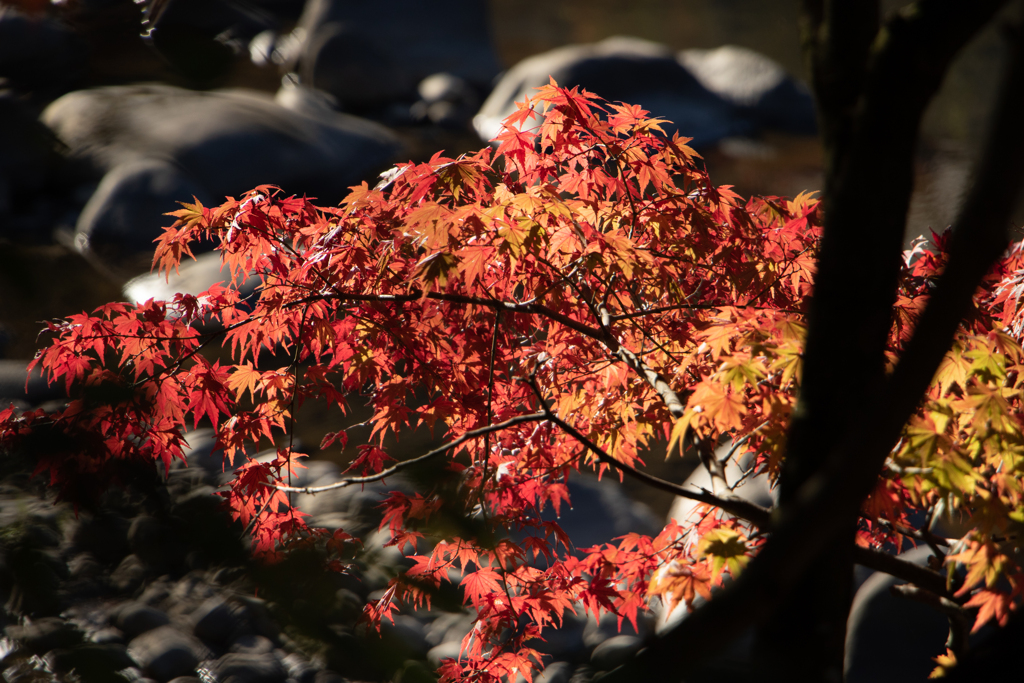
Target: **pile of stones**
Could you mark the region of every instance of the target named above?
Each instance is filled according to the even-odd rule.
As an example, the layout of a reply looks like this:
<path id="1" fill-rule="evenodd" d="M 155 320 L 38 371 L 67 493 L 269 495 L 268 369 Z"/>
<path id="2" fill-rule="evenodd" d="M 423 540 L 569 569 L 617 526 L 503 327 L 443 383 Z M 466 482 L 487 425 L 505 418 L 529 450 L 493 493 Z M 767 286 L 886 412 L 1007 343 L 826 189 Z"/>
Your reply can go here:
<path id="1" fill-rule="evenodd" d="M 314 497 L 303 494 L 294 502 L 312 514 L 311 523 L 331 529 L 342 527 L 364 540 L 346 573 L 326 571 L 324 557 L 314 551 L 293 554 L 274 564 L 253 560 L 246 545 L 246 530 L 222 509 L 216 491 L 232 474 L 214 448 L 211 430 L 189 433 L 188 467 L 178 462 L 166 473 L 142 467 L 124 473 L 129 488 L 108 490 L 91 510 L 55 503 L 31 472 L 30 462 L 13 453 L 0 472 L 0 623 L 0 671 L 7 682 L 116 681 L 271 683 L 323 683 L 348 680 L 430 680 L 443 658 L 457 657 L 474 620 L 454 585 L 435 596 L 432 610 L 401 614 L 378 633 L 357 622 L 367 601 L 377 597 L 406 562 L 395 548 L 385 548 L 376 507 L 386 490 L 412 489 L 408 481 L 364 488 L 348 487 Z M 541 683 L 584 679 L 615 666 L 639 649 L 651 623 L 641 620 L 639 634 L 628 627 L 620 634 L 614 616 L 599 621 L 571 615 L 538 649 L 550 656 Z M 614 483 L 583 480 L 573 483 L 574 509 L 562 516 L 568 531 L 595 543 L 610 539 L 618 525 L 652 531 L 658 522 L 643 506 L 622 497 Z M 327 461 L 312 461 L 296 484 L 320 485 L 337 479 L 339 467 Z"/>

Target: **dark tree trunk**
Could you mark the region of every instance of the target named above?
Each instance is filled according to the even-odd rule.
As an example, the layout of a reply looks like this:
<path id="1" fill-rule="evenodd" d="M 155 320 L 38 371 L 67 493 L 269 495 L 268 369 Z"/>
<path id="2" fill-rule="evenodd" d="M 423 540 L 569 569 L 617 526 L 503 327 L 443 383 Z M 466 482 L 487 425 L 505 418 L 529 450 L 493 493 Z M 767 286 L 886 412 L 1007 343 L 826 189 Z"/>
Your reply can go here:
<path id="1" fill-rule="evenodd" d="M 644 650 L 634 662 L 611 673 L 606 682 L 685 679 L 694 667 L 754 625 L 756 681 L 841 682 L 855 547 L 853 535 L 861 503 L 873 489 L 886 459 L 944 356 L 984 274 L 1007 246 L 1009 216 L 1024 173 L 1024 53 L 1019 29 L 1014 35 L 1015 49 L 973 185 L 955 224 L 950 260 L 894 370 L 886 373 L 886 350 L 913 178 L 913 160 L 921 117 L 957 53 L 1009 0 L 921 0 L 880 24 L 878 1 L 804 0 L 803 31 L 826 151 L 825 219 L 804 361 L 803 383 L 792 423 L 780 488 L 780 504 L 771 517 L 771 537 L 757 557 L 728 589 Z"/>

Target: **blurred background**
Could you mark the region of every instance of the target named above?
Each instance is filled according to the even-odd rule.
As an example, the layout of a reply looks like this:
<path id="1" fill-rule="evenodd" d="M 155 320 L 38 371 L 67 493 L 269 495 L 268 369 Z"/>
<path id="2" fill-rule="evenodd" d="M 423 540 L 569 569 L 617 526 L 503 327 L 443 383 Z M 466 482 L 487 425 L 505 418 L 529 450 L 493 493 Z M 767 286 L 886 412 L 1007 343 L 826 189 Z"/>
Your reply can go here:
<path id="1" fill-rule="evenodd" d="M 0 407 L 59 405 L 61 392 L 25 372 L 44 322 L 112 302 L 170 298 L 175 291 L 199 292 L 224 279 L 209 245 L 171 281 L 149 273 L 154 243 L 179 203 L 196 197 L 209 206 L 268 182 L 329 205 L 398 162 L 427 160 L 440 149 L 450 157 L 486 146 L 515 104 L 554 76 L 563 87 L 579 85 L 609 100 L 639 104 L 692 140 L 716 184 L 732 184 L 743 196 L 820 190 L 823 161 L 801 54 L 796 0 L 0 0 Z M 360 680 L 428 681 L 439 657 L 454 656 L 472 623 L 454 593 L 437 597 L 446 613 L 402 616 L 383 640 L 363 638 L 353 624 L 365 601 L 379 594 L 403 560 L 374 530 L 381 489 L 346 489 L 298 501 L 316 527 L 348 529 L 368 542 L 352 574 L 325 576 L 314 557 L 271 568 L 246 564 L 242 529 L 216 524 L 214 489 L 227 479 L 210 428 L 189 432 L 189 468 L 177 467 L 158 482 L 152 470 L 130 473 L 137 490 L 111 493 L 102 510 L 79 517 L 42 499 L 19 459 L 5 457 L 0 476 L 0 626 L 47 615 L 51 631 L 14 625 L 0 641 L 0 667 L 6 680 L 50 680 L 30 654 L 44 655 L 50 669 L 83 665 L 77 657 L 114 656 L 106 670 L 137 664 L 162 683 L 177 676 L 137 643 L 153 628 L 152 648 L 173 643 L 166 620 L 203 641 L 180 671 L 195 672 L 199 659 L 230 667 L 236 653 L 277 666 L 278 678 L 230 678 L 211 669 L 204 680 L 283 680 L 340 681 L 329 669 Z M 991 27 L 970 44 L 949 74 L 923 125 L 907 238 L 946 227 L 955 216 L 1005 56 L 997 30 Z M 671 495 L 632 490 L 632 500 L 613 481 L 573 480 L 573 509 L 559 520 L 580 547 L 630 531 L 657 532 L 672 502 Z M 616 636 L 615 620 L 567 619 L 566 628 L 551 636 L 552 672 L 545 682 L 569 680 L 574 670 L 607 669 L 641 645 L 635 636 Z M 300 485 L 334 482 L 348 455 L 314 447 L 338 419 L 310 408 L 302 411 L 297 436 L 315 458 Z M 654 454 L 652 472 L 682 482 L 696 463 Z M 88 641 L 69 655 L 54 655 L 54 633 Z M 428 438 L 403 434 L 403 453 L 422 454 Z M 220 625 L 228 616 L 238 622 L 231 641 Z M 257 585 L 267 601 L 240 599 Z M 755 494 L 767 505 L 771 495 L 763 481 Z M 367 437 L 353 429 L 352 448 Z M 943 617 L 934 644 L 946 638 Z M 98 610 L 97 595 L 111 603 Z"/>
<path id="2" fill-rule="evenodd" d="M 338 202 L 352 184 L 369 181 L 398 161 L 426 160 L 440 149 L 453 156 L 485 146 L 518 102 L 553 76 L 564 86 L 580 85 L 609 100 L 636 103 L 671 122 L 703 156 L 715 184 L 733 184 L 741 194 L 791 195 L 820 188 L 822 159 L 800 46 L 798 3 L 784 0 L 399 0 L 381 3 L 328 0 L 0 0 L 0 396 L 29 405 L 58 396 L 36 377 L 25 391 L 25 364 L 36 352 L 41 323 L 119 300 L 170 299 L 176 291 L 199 292 L 222 280 L 217 254 L 201 254 L 170 282 L 150 272 L 154 241 L 172 220 L 162 215 L 195 196 L 208 206 L 267 182 L 328 204 Z M 992 27 L 967 47 L 943 86 L 924 123 L 907 238 L 946 227 L 954 216 L 1000 71 L 1004 48 Z M 321 440 L 324 419 L 307 408 L 301 436 L 310 448 Z M 660 515 L 672 501 L 667 495 L 652 502 Z M 343 462 L 342 453 L 320 454 Z"/>
<path id="3" fill-rule="evenodd" d="M 0 4 L 0 355 L 21 360 L 33 356 L 39 323 L 116 299 L 158 294 L 152 289 L 123 290 L 131 278 L 150 269 L 151 243 L 168 220 L 160 215 L 194 196 L 211 203 L 266 182 L 335 203 L 348 185 L 372 178 L 397 160 L 424 160 L 440 148 L 453 155 L 483 146 L 513 103 L 553 74 L 565 85 L 581 84 L 607 99 L 633 101 L 675 122 L 705 157 L 715 183 L 735 185 L 741 193 L 790 195 L 820 188 L 821 159 L 801 55 L 797 4 L 791 0 L 447 0 L 368 3 L 318 0 L 7 0 Z M 924 125 L 908 238 L 950 223 L 969 169 L 970 151 L 981 135 L 1003 52 L 994 28 L 973 41 L 950 74 Z"/>

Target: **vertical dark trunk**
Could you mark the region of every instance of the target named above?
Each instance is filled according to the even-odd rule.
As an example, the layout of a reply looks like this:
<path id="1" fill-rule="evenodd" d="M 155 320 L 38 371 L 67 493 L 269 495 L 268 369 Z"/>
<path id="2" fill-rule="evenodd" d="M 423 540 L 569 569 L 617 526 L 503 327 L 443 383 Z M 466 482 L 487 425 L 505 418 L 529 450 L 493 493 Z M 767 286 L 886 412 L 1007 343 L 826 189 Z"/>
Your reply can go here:
<path id="1" fill-rule="evenodd" d="M 921 116 L 957 52 L 1008 0 L 921 0 L 879 26 L 877 3 L 842 0 L 804 0 L 804 32 L 827 154 L 824 233 L 809 320 L 801 393 L 792 419 L 778 505 L 771 518 L 771 536 L 760 552 L 729 588 L 647 647 L 632 662 L 608 675 L 607 682 L 685 679 L 695 666 L 756 625 L 754 681 L 841 681 L 851 584 L 853 537 L 860 504 L 876 484 L 885 459 L 950 346 L 982 275 L 1006 245 L 1006 223 L 1024 172 L 1024 90 L 1024 44 L 1020 36 L 978 176 L 956 223 L 951 258 L 893 373 L 887 374 L 885 354 L 901 257 L 905 219 L 911 190 L 913 157 Z"/>
<path id="2" fill-rule="evenodd" d="M 786 460 L 780 480 L 780 507 L 792 507 L 805 494 L 808 482 L 825 468 L 837 442 L 870 427 L 867 417 L 886 385 L 886 353 L 899 272 L 905 225 L 913 181 L 913 162 L 921 117 L 957 50 L 992 14 L 983 12 L 970 18 L 959 15 L 952 3 L 939 1 L 896 16 L 880 27 L 877 3 L 805 2 L 805 36 L 826 151 L 825 217 L 814 296 L 810 304 L 802 386 L 791 425 Z M 856 510 L 852 509 L 800 578 L 796 587 L 758 630 L 755 656 L 769 680 L 842 681 L 846 624 L 851 599 L 852 563 Z M 962 20 L 962 31 L 951 25 Z"/>

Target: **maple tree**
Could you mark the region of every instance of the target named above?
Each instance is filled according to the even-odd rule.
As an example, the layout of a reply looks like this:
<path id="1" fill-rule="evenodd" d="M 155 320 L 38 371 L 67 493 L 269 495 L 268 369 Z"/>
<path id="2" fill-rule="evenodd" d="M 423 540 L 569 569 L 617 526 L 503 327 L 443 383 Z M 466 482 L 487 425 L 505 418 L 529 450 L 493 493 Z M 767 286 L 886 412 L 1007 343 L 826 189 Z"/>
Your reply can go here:
<path id="1" fill-rule="evenodd" d="M 704 656 L 752 624 L 761 627 L 755 649 L 769 679 L 796 666 L 802 680 L 825 680 L 840 660 L 854 561 L 907 580 L 971 627 L 1006 622 L 1024 590 L 1018 526 L 1024 522 L 1024 405 L 1021 395 L 1024 324 L 1024 246 L 1007 248 L 1006 218 L 1021 172 L 1016 115 L 1024 111 L 1020 88 L 1007 87 L 988 160 L 954 230 L 902 250 L 913 131 L 935 77 L 903 98 L 918 112 L 894 122 L 856 100 L 876 102 L 920 63 L 900 61 L 910 45 L 947 61 L 988 15 L 978 9 L 974 24 L 924 12 L 888 23 L 893 39 L 872 49 L 869 29 L 855 41 L 854 97 L 824 76 L 837 53 L 811 49 L 830 159 L 824 198 L 743 197 L 712 183 L 695 152 L 642 109 L 550 83 L 509 118 L 494 150 L 397 166 L 377 187 L 357 186 L 338 207 L 322 207 L 265 185 L 214 208 L 186 203 L 157 245 L 156 267 L 172 272 L 200 239 L 214 240 L 236 285 L 255 272 L 262 282 L 256 298 L 244 301 L 231 286 L 137 305 L 113 304 L 48 325 L 51 340 L 34 362 L 72 398 L 61 411 L 0 411 L 0 448 L 42 433 L 61 437 L 37 441 L 37 469 L 65 499 L 83 503 L 108 484 L 121 460 L 169 464 L 182 457 L 187 427 L 210 424 L 226 457 L 243 462 L 220 496 L 251 533 L 253 553 L 272 561 L 291 550 L 316 545 L 331 553 L 330 569 L 344 571 L 350 535 L 311 527 L 287 495 L 385 480 L 423 462 L 449 471 L 457 486 L 391 494 L 382 503 L 384 529 L 413 563 L 363 615 L 372 629 L 404 606 L 429 606 L 434 590 L 454 574 L 477 619 L 460 657 L 441 665 L 442 680 L 529 680 L 544 663 L 536 645 L 571 612 L 612 613 L 635 624 L 641 609 L 711 599 L 608 680 L 672 671 L 682 650 Z M 597 548 L 576 548 L 550 514 L 570 503 L 567 481 L 582 470 L 631 479 L 700 503 L 696 518 L 672 521 L 654 538 L 633 533 Z M 293 448 L 295 412 L 306 401 L 327 402 L 340 420 L 357 402 L 370 401 L 372 433 L 338 483 L 316 489 L 289 485 L 303 455 Z M 661 440 L 672 458 L 692 448 L 712 475 L 713 490 L 695 490 L 646 474 L 642 454 Z M 750 454 L 754 470 L 779 486 L 780 506 L 770 511 L 733 495 L 723 475 L 726 462 Z M 426 425 L 446 440 L 442 446 L 403 460 L 385 447 L 385 436 Z M 490 531 L 439 534 L 431 520 L 453 508 Z M 941 566 L 921 567 L 895 557 L 895 550 L 919 543 L 931 545 Z M 935 518 L 957 514 L 969 520 L 964 538 L 943 539 L 930 530 Z M 941 670 L 950 669 L 966 647 L 955 625 Z M 883 161 L 865 158 L 872 135 L 891 147 Z M 946 31 L 950 41 L 918 44 L 925 29 Z M 812 10 L 809 16 L 823 26 L 850 18 Z M 269 444 L 277 447 L 276 459 L 256 461 L 248 455 Z M 321 448 L 349 440 L 341 428 L 324 436 Z M 231 360 L 210 360 L 203 352 L 219 345 Z M 1008 83 L 1019 77 L 1022 59 L 1016 52 Z"/>

